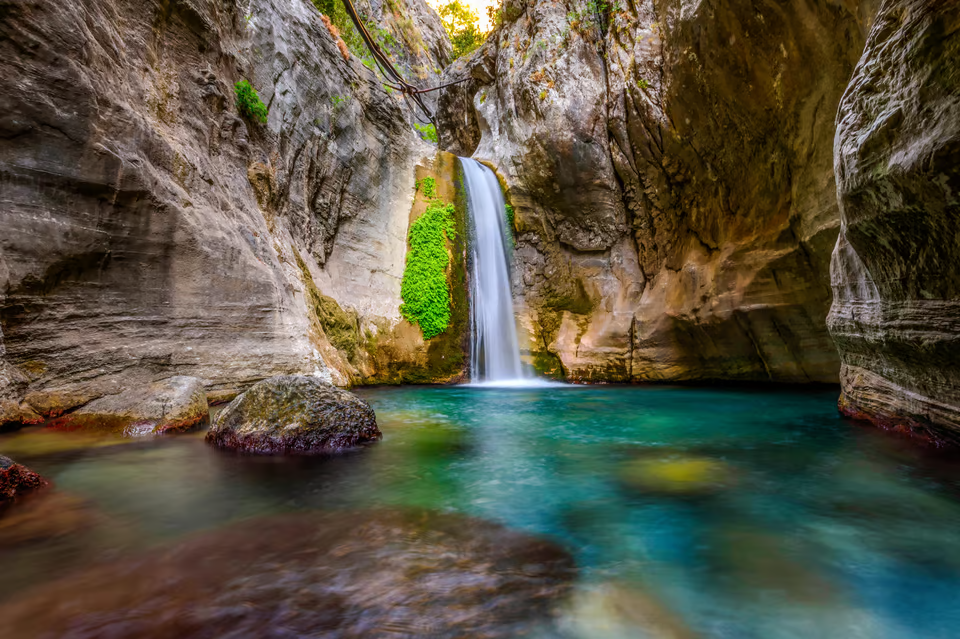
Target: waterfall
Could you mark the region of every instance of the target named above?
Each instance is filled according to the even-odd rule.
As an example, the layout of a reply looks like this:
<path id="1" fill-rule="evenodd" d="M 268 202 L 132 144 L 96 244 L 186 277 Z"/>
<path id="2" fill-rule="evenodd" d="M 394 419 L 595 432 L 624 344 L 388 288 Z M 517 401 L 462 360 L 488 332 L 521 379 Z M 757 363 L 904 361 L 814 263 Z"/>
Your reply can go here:
<path id="1" fill-rule="evenodd" d="M 509 273 L 505 205 L 499 183 L 494 172 L 473 159 L 461 158 L 472 230 L 470 246 L 472 259 L 470 308 L 471 316 L 471 383 L 518 383 L 525 379 L 520 359 Z"/>

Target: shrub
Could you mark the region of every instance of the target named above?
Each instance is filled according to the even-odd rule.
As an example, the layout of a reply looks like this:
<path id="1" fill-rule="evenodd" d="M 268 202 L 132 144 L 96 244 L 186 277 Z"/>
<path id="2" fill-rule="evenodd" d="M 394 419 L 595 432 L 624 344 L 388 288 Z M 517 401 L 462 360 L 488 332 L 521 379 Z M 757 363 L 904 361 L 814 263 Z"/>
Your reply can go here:
<path id="1" fill-rule="evenodd" d="M 437 197 L 436 188 L 436 183 L 434 177 L 426 177 L 416 182 L 416 187 L 418 191 L 422 192 L 424 196 L 429 200 L 433 200 Z"/>
<path id="2" fill-rule="evenodd" d="M 435 144 L 438 144 L 438 137 L 435 126 L 432 124 L 421 125 L 421 124 L 414 123 L 414 127 L 420 134 L 422 138 Z"/>
<path id="3" fill-rule="evenodd" d="M 419 325 L 425 339 L 429 339 L 444 332 L 449 326 L 451 317 L 450 292 L 447 280 L 447 272 L 450 256 L 445 242 L 455 239 L 454 204 L 444 204 L 440 199 L 433 199 L 424 213 L 411 226 L 409 234 L 410 250 L 408 254 L 401 286 L 401 295 L 403 302 L 400 307 L 401 315 L 408 321 Z M 426 182 L 427 178 L 420 182 L 422 188 Z"/>
<path id="4" fill-rule="evenodd" d="M 241 115 L 253 121 L 264 125 L 267 121 L 268 110 L 251 84 L 246 80 L 241 80 L 235 84 L 236 106 Z"/>

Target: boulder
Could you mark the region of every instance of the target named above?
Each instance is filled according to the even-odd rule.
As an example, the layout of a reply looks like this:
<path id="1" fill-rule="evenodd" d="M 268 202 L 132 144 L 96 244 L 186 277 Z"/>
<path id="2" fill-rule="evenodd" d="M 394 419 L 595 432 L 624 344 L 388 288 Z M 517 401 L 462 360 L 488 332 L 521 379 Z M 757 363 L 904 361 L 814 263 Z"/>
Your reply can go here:
<path id="1" fill-rule="evenodd" d="M 0 505 L 33 490 L 46 486 L 49 483 L 36 473 L 6 457 L 0 455 Z"/>
<path id="2" fill-rule="evenodd" d="M 207 442 L 219 447 L 261 454 L 313 454 L 334 452 L 380 439 L 382 435 L 377 425 L 374 412 L 366 402 L 349 392 L 310 376 L 278 376 L 261 381 L 233 400 L 217 417 L 206 437 Z"/>
<path id="3" fill-rule="evenodd" d="M 19 596 L 0 607 L 3 637 L 69 636 L 102 636 L 107 628 L 111 637 L 334 637 L 348 638 L 459 637 L 486 639 L 530 636 L 534 625 L 551 617 L 569 589 L 576 573 L 571 555 L 553 543 L 482 520 L 431 511 L 346 512 L 303 514 L 256 519 L 194 538 L 138 558 L 129 558 L 72 575 Z"/>
<path id="4" fill-rule="evenodd" d="M 207 423 L 209 416 L 207 399 L 202 382 L 197 378 L 185 376 L 174 376 L 148 385 L 144 388 L 138 387 L 128 389 L 120 393 L 106 396 L 93 401 L 76 410 L 53 421 L 51 427 L 63 430 L 97 430 L 121 433 L 126 436 L 140 436 L 188 431 Z"/>

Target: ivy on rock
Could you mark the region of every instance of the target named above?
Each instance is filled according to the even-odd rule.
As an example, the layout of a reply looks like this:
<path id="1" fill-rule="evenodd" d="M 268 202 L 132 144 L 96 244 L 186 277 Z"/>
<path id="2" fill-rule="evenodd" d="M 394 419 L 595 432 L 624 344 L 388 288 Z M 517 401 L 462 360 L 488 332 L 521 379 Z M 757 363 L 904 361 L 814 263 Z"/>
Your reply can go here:
<path id="1" fill-rule="evenodd" d="M 400 307 L 401 315 L 408 321 L 419 325 L 425 339 L 429 339 L 444 332 L 449 327 L 451 316 L 450 293 L 447 277 L 447 273 L 450 257 L 447 247 L 447 240 L 453 241 L 456 235 L 454 218 L 455 208 L 452 203 L 445 203 L 436 197 L 434 178 L 426 178 L 417 184 L 419 189 L 430 200 L 427 209 L 411 226 L 408 237 L 410 246 L 401 286 L 401 295 L 403 302 Z"/>

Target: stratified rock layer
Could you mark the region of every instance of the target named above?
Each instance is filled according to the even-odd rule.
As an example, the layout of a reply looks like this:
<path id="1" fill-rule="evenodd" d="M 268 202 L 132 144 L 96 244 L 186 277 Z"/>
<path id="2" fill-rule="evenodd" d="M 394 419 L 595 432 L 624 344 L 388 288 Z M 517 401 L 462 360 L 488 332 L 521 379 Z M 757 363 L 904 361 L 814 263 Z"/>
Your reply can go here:
<path id="1" fill-rule="evenodd" d="M 546 617 L 569 590 L 575 571 L 569 554 L 552 543 L 487 522 L 449 514 L 387 511 L 292 516 L 254 520 L 197 538 L 142 558 L 136 558 L 91 570 L 38 589 L 0 607 L 0 637 L 75 636 L 102 636 L 107 628 L 112 638 L 171 637 L 336 637 L 340 638 L 461 637 L 488 639 L 526 636 L 531 626 Z"/>
<path id="2" fill-rule="evenodd" d="M 516 273 L 534 363 L 580 380 L 641 380 L 720 379 L 836 382 L 840 364 L 824 322 L 830 302 L 828 264 L 839 226 L 832 160 L 835 109 L 863 48 L 876 1 L 801 0 L 784 3 L 723 3 L 647 0 L 597 12 L 598 3 L 507 0 L 504 24 L 478 52 L 447 70 L 450 79 L 469 75 L 471 81 L 446 90 L 440 102 L 444 146 L 494 164 L 506 183 L 517 218 Z"/>
<path id="3" fill-rule="evenodd" d="M 832 257 L 834 299 L 828 322 L 843 361 L 841 411 L 931 439 L 960 442 L 960 117 L 960 3 L 955 0 L 887 0 L 883 6 L 839 112 L 835 155 L 843 228 Z"/>
<path id="4" fill-rule="evenodd" d="M 100 397 L 178 374 L 199 377 L 210 390 L 241 388 L 272 374 L 319 372 L 340 385 L 377 376 L 374 363 L 331 344 L 325 325 L 312 314 L 305 290 L 308 280 L 351 320 L 358 336 L 375 324 L 389 329 L 399 323 L 400 286 L 415 167 L 434 152 L 411 127 L 412 115 L 399 95 L 390 95 L 356 55 L 345 59 L 316 8 L 308 0 L 170 0 L 91 0 L 84 2 L 6 3 L 0 21 L 0 72 L 6 87 L 0 98 L 0 178 L 3 204 L 0 216 L 0 421 L 28 422 L 64 412 Z M 441 65 L 449 47 L 433 13 L 421 0 L 404 0 L 409 16 L 394 16 L 419 50 L 404 63 Z M 234 84 L 248 79 L 270 111 L 265 125 L 241 116 L 235 104 Z M 412 18 L 430 16 L 423 38 Z"/>
<path id="5" fill-rule="evenodd" d="M 259 382 L 234 400 L 219 414 L 206 436 L 206 441 L 218 447 L 260 454 L 318 454 L 334 452 L 380 439 L 382 435 L 377 425 L 374 412 L 366 402 L 347 391 L 308 376 L 279 376 Z"/>
<path id="6" fill-rule="evenodd" d="M 187 431 L 197 428 L 208 422 L 209 414 L 208 401 L 201 379 L 184 376 L 175 376 L 140 387 L 134 387 L 115 395 L 107 395 L 51 422 L 50 427 L 63 430 L 97 430 L 114 432 L 133 437 Z"/>

